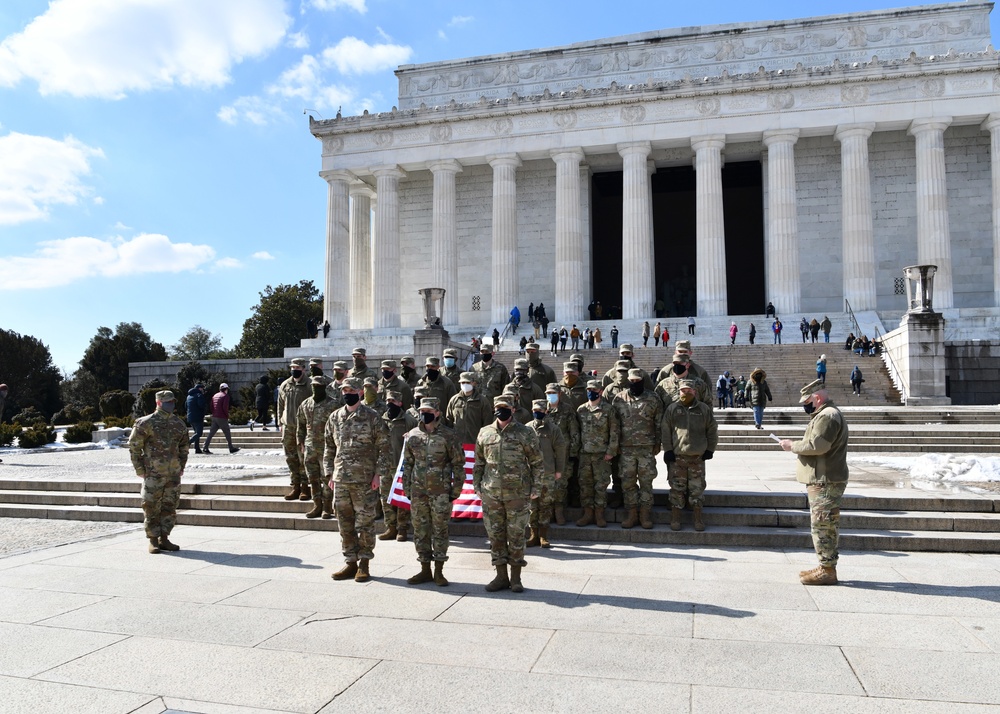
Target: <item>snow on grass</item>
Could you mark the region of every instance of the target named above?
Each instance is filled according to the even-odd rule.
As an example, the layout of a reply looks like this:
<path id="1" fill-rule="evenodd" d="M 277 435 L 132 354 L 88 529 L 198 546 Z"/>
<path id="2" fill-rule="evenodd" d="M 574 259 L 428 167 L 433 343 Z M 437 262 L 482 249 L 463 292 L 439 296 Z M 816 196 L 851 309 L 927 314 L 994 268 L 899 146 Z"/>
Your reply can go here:
<path id="1" fill-rule="evenodd" d="M 1000 482 L 1000 457 L 960 454 L 929 453 L 910 457 L 870 455 L 849 458 L 851 462 L 882 466 L 907 472 L 911 480 L 938 483 L 947 483 L 956 482 L 971 483 Z"/>

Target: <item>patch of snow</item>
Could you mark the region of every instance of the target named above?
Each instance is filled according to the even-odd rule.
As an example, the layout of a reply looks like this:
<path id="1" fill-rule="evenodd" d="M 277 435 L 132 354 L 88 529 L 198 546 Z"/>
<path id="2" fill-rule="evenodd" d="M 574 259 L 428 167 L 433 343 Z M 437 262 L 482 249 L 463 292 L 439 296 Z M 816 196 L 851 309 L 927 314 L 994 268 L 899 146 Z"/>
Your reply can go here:
<path id="1" fill-rule="evenodd" d="M 913 481 L 923 481 L 939 483 L 962 482 L 966 483 L 985 482 L 1000 482 L 1000 457 L 957 454 L 930 453 L 912 457 L 895 457 L 871 455 L 851 458 L 852 462 L 878 465 L 907 472 Z"/>

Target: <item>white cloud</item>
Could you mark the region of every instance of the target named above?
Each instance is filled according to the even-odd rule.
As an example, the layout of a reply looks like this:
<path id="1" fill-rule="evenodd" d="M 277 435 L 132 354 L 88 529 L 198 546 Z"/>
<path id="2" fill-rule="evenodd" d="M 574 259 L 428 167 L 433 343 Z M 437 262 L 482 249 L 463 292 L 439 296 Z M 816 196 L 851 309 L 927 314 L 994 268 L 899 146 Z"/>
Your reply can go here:
<path id="1" fill-rule="evenodd" d="M 290 33 L 286 39 L 286 45 L 295 49 L 304 49 L 308 48 L 310 43 L 307 35 L 303 32 L 298 32 L 294 33 Z"/>
<path id="2" fill-rule="evenodd" d="M 325 64 L 335 66 L 341 74 L 362 74 L 394 69 L 397 65 L 406 63 L 412 55 L 412 49 L 408 46 L 389 44 L 379 44 L 371 45 L 355 37 L 345 37 L 335 45 L 324 50 L 322 56 Z"/>
<path id="3" fill-rule="evenodd" d="M 117 221 L 113 226 L 114 230 L 119 231 L 131 231 L 132 229 L 131 227 L 126 225 L 121 221 Z"/>
<path id="4" fill-rule="evenodd" d="M 473 21 L 475 17 L 469 16 L 454 16 L 447 24 L 448 27 L 456 27 L 467 24 Z"/>
<path id="5" fill-rule="evenodd" d="M 252 254 L 251 258 L 258 260 L 262 260 L 267 261 L 276 259 L 273 255 L 266 251 L 259 251 Z"/>
<path id="6" fill-rule="evenodd" d="M 218 268 L 227 268 L 225 269 L 239 268 L 243 266 L 241 261 L 232 257 L 225 257 L 215 261 L 214 266 Z"/>
<path id="7" fill-rule="evenodd" d="M 390 43 L 392 42 L 392 38 L 389 34 L 385 32 L 381 26 L 376 26 L 376 31 L 378 34 L 385 42 Z"/>
<path id="8" fill-rule="evenodd" d="M 0 290 L 49 288 L 66 285 L 90 277 L 118 277 L 146 273 L 175 273 L 194 270 L 215 258 L 215 251 L 211 246 L 171 242 L 167 236 L 159 234 L 142 234 L 128 241 L 118 237 L 108 240 L 89 237 L 77 237 L 42 242 L 34 255 L 3 257 L 2 261 L 6 268 L 4 281 L 0 281 Z"/>
<path id="9" fill-rule="evenodd" d="M 280 43 L 291 21 L 281 0 L 74 0 L 53 0 L 45 13 L 35 18 L 23 31 L 6 37 L 0 45 L 0 86 L 13 86 L 27 77 L 36 81 L 42 94 L 67 94 L 79 97 L 121 98 L 131 91 L 143 91 L 174 86 L 213 87 L 229 82 L 231 67 L 247 58 L 263 55 Z"/>
<path id="10" fill-rule="evenodd" d="M 312 6 L 319 10 L 334 10 L 341 7 L 345 7 L 356 11 L 363 14 L 367 12 L 366 0 L 311 0 Z"/>
<path id="11" fill-rule="evenodd" d="M 441 29 L 439 29 L 437 34 L 439 38 L 443 40 L 447 40 L 448 38 L 446 33 Z"/>
<path id="12" fill-rule="evenodd" d="M 241 120 L 260 126 L 265 126 L 285 117 L 285 113 L 280 105 L 257 96 L 246 96 L 237 98 L 231 105 L 223 106 L 217 113 L 217 117 L 222 121 L 233 126 Z"/>
<path id="13" fill-rule="evenodd" d="M 93 204 L 99 206 L 103 205 L 105 201 L 105 199 L 101 196 L 95 196 L 92 200 Z"/>
<path id="14" fill-rule="evenodd" d="M 56 205 L 77 205 L 81 199 L 92 195 L 93 189 L 81 180 L 91 173 L 90 159 L 104 156 L 101 149 L 88 146 L 69 135 L 61 141 L 55 139 L 12 132 L 0 138 L 0 209 L 0 225 L 9 225 L 47 218 L 49 207 Z"/>

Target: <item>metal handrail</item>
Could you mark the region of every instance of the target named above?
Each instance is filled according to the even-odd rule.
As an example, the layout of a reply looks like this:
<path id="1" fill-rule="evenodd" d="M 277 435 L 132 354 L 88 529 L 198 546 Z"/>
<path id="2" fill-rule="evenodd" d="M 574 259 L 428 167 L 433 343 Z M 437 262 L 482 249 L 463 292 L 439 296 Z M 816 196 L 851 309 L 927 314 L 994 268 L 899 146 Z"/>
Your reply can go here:
<path id="1" fill-rule="evenodd" d="M 881 357 L 889 372 L 891 377 L 895 376 L 896 386 L 900 393 L 901 399 L 904 403 L 908 392 L 908 385 L 905 380 L 903 373 L 898 367 L 893 359 L 890 351 L 886 348 L 882 333 L 877 326 L 874 326 L 875 339 L 879 341 Z"/>
<path id="2" fill-rule="evenodd" d="M 856 338 L 861 338 L 861 333 L 860 326 L 857 320 L 854 312 L 850 305 L 849 300 L 845 298 L 844 300 L 846 309 L 846 311 L 849 315 L 851 322 L 853 326 L 853 332 Z"/>

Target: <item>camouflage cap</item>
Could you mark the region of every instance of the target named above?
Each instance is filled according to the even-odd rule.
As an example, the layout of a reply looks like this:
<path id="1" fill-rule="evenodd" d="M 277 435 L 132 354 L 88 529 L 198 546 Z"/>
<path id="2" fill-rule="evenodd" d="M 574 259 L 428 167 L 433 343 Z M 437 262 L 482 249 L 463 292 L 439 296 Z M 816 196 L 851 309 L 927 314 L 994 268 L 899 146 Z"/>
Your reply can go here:
<path id="1" fill-rule="evenodd" d="M 399 362 L 403 365 L 415 365 L 415 358 L 412 356 L 403 356 Z"/>
<path id="2" fill-rule="evenodd" d="M 630 371 L 631 367 L 629 362 L 625 360 L 618 360 L 615 365 L 616 371 L 621 372 L 625 372 Z"/>
<path id="3" fill-rule="evenodd" d="M 458 350 L 451 348 L 443 350 L 443 357 L 447 357 L 458 358 Z"/>
<path id="4" fill-rule="evenodd" d="M 584 358 L 582 354 L 576 353 L 572 353 L 568 361 L 576 362 L 582 365 L 584 364 Z"/>
<path id="5" fill-rule="evenodd" d="M 623 343 L 619 348 L 619 354 L 627 353 L 634 353 L 634 346 L 630 343 Z"/>
<path id="6" fill-rule="evenodd" d="M 427 389 L 425 389 L 424 385 L 420 385 L 413 389 L 413 396 L 416 400 L 417 397 L 425 397 L 429 393 Z"/>
<path id="7" fill-rule="evenodd" d="M 675 353 L 672 358 L 672 363 L 677 363 L 690 364 L 690 357 L 685 353 Z"/>
<path id="8" fill-rule="evenodd" d="M 679 389 L 687 389 L 696 390 L 696 384 L 694 380 L 688 379 L 683 379 L 679 381 Z"/>
<path id="9" fill-rule="evenodd" d="M 459 379 L 459 382 L 476 383 L 476 376 L 474 372 L 461 372 Z"/>
<path id="10" fill-rule="evenodd" d="M 578 373 L 579 369 L 577 363 L 573 361 L 568 361 L 563 363 L 563 372 L 569 372 Z"/>
<path id="11" fill-rule="evenodd" d="M 685 351 L 686 352 L 691 352 L 691 342 L 688 340 L 677 340 L 675 343 L 675 352 Z"/>
<path id="12" fill-rule="evenodd" d="M 394 402 L 402 402 L 402 393 L 398 391 L 394 390 L 390 390 L 386 392 L 386 397 L 387 401 Z"/>
<path id="13" fill-rule="evenodd" d="M 435 356 L 431 356 L 426 358 L 425 363 L 425 367 L 430 366 L 440 368 L 440 358 Z"/>
<path id="14" fill-rule="evenodd" d="M 367 355 L 366 349 L 362 347 L 355 347 L 352 352 L 352 355 L 359 355 L 363 357 Z"/>
<path id="15" fill-rule="evenodd" d="M 290 367 L 296 367 L 303 368 L 306 366 L 306 362 L 304 358 L 294 358 L 290 360 Z"/>
<path id="16" fill-rule="evenodd" d="M 324 361 L 320 358 L 316 357 L 309 359 L 309 366 L 315 366 L 317 365 L 322 366 L 323 362 Z"/>
<path id="17" fill-rule="evenodd" d="M 826 386 L 824 380 L 817 379 L 804 386 L 800 391 L 800 395 L 799 403 L 804 403 L 810 399 L 815 394 L 821 391 L 826 391 Z"/>
<path id="18" fill-rule="evenodd" d="M 540 411 L 544 412 L 547 408 L 547 400 L 532 400 L 532 411 Z"/>
<path id="19" fill-rule="evenodd" d="M 430 396 L 422 398 L 419 406 L 419 410 L 430 409 L 439 410 L 440 404 L 439 398 Z"/>
<path id="20" fill-rule="evenodd" d="M 511 397 L 511 395 L 505 393 L 495 397 L 493 401 L 495 407 L 504 406 L 509 408 L 513 408 L 514 402 Z"/>
<path id="21" fill-rule="evenodd" d="M 547 383 L 545 390 L 546 393 L 559 393 L 560 389 L 559 385 L 556 383 Z"/>
<path id="22" fill-rule="evenodd" d="M 381 361 L 381 369 L 387 369 L 396 370 L 398 367 L 398 363 L 394 360 L 389 359 Z"/>
<path id="23" fill-rule="evenodd" d="M 333 365 L 334 370 L 346 371 L 350 369 L 349 364 L 345 361 L 336 361 Z"/>
<path id="24" fill-rule="evenodd" d="M 170 402 L 175 401 L 175 398 L 173 392 L 169 390 L 162 390 L 157 392 L 156 391 L 155 399 L 159 402 Z"/>
<path id="25" fill-rule="evenodd" d="M 587 390 L 603 391 L 603 385 L 601 381 L 596 379 L 592 379 L 587 382 Z"/>
<path id="26" fill-rule="evenodd" d="M 366 377 L 364 380 L 364 387 L 371 387 L 377 390 L 378 384 L 378 380 L 373 377 Z"/>
<path id="27" fill-rule="evenodd" d="M 311 378 L 310 383 L 315 386 L 316 385 L 325 386 L 327 380 L 321 375 L 316 375 Z"/>
<path id="28" fill-rule="evenodd" d="M 502 393 L 506 395 L 517 397 L 519 399 L 520 397 L 519 392 L 519 388 L 513 384 L 509 384 L 503 387 Z"/>
<path id="29" fill-rule="evenodd" d="M 628 369 L 628 380 L 643 380 L 643 374 L 641 370 L 636 368 Z"/>
<path id="30" fill-rule="evenodd" d="M 494 349 L 494 345 L 485 343 L 480 346 L 480 353 L 485 354 L 489 353 L 493 353 Z"/>
<path id="31" fill-rule="evenodd" d="M 355 378 L 346 378 L 342 383 L 340 387 L 342 389 L 351 389 L 357 391 L 361 391 L 363 388 L 363 383 L 361 379 Z"/>
<path id="32" fill-rule="evenodd" d="M 531 350 L 538 351 L 539 347 L 538 343 L 532 342 L 531 342 L 526 345 L 526 350 Z"/>
<path id="33" fill-rule="evenodd" d="M 529 365 L 528 360 L 519 358 L 515 360 L 514 365 L 515 370 L 521 369 L 525 370 L 529 370 Z"/>

